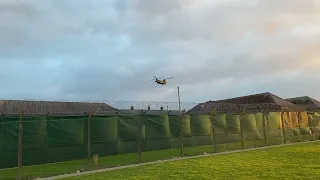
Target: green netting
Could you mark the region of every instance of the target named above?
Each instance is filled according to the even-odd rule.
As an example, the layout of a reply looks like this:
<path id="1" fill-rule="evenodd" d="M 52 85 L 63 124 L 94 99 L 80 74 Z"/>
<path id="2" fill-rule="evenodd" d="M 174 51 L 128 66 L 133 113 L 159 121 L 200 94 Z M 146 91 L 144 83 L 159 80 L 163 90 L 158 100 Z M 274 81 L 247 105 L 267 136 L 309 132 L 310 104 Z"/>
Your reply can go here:
<path id="1" fill-rule="evenodd" d="M 100 156 L 112 154 L 116 154 L 118 149 L 117 150 L 118 142 L 118 116 L 116 115 L 111 115 L 109 116 L 95 116 L 93 117 L 91 122 L 92 128 L 92 133 L 91 131 L 92 137 L 92 152 L 95 153 L 99 154 Z"/>
<path id="2" fill-rule="evenodd" d="M 191 116 L 189 115 L 184 115 L 182 118 L 184 127 L 183 130 L 183 136 L 184 134 L 183 139 L 184 147 L 191 147 L 193 145 L 193 141 L 191 127 Z"/>
<path id="3" fill-rule="evenodd" d="M 184 147 L 193 146 L 214 145 L 216 151 L 239 149 L 244 145 L 244 148 L 261 146 L 265 145 L 265 140 L 268 145 L 278 144 L 283 142 L 283 138 L 288 141 L 295 141 L 297 137 L 303 140 L 313 140 L 319 137 L 320 131 L 320 114 L 312 112 L 303 112 L 298 115 L 296 112 L 284 113 L 281 121 L 280 112 L 271 112 L 265 116 L 261 113 L 240 115 L 222 114 L 213 116 L 207 115 L 182 115 L 183 127 L 183 141 Z M 87 145 L 88 117 L 69 116 L 67 117 L 30 117 L 26 116 L 24 120 L 23 159 L 23 165 L 36 164 L 83 158 L 87 157 Z M 124 153 L 137 152 L 138 146 L 138 126 L 139 114 L 135 113 L 102 116 L 94 116 L 91 122 L 92 153 L 97 153 L 101 156 L 119 153 L 120 154 Z M 176 148 L 180 148 L 180 126 L 179 115 L 171 115 L 164 111 L 156 113 L 146 113 L 140 118 L 141 122 L 141 145 L 142 151 Z M 17 155 L 19 131 L 19 117 L 4 116 L 1 120 L 0 127 L 0 168 L 14 167 L 17 163 Z M 282 130 L 282 122 L 284 126 Z"/>
<path id="4" fill-rule="evenodd" d="M 87 117 L 75 116 L 69 116 L 65 117 L 47 117 L 47 152 L 50 162 L 54 162 L 58 161 L 69 160 L 79 158 L 85 158 L 87 153 Z"/>
<path id="5" fill-rule="evenodd" d="M 258 137 L 256 138 L 260 139 L 264 139 L 264 135 L 265 137 L 264 132 L 265 134 L 264 128 L 264 124 L 266 124 L 266 118 L 263 113 L 256 113 L 255 116 L 257 128 L 257 133 Z"/>
<path id="6" fill-rule="evenodd" d="M 191 116 L 191 127 L 192 135 L 195 136 L 211 136 L 211 127 L 210 116 L 208 115 L 202 115 L 200 116 Z"/>
<path id="7" fill-rule="evenodd" d="M 45 147 L 46 135 L 46 121 L 45 117 L 25 117 L 24 120 L 23 127 L 24 125 L 23 138 L 23 149 L 32 149 L 43 148 Z M 4 117 L 3 121 L 4 123 L 2 127 L 3 127 L 3 148 L 5 151 L 16 150 L 18 149 L 19 131 L 19 117 Z"/>
<path id="8" fill-rule="evenodd" d="M 228 136 L 227 119 L 227 115 L 225 114 L 220 114 L 222 115 L 213 116 L 213 120 L 212 123 L 214 135 L 214 140 L 216 144 L 224 144 L 228 143 Z"/>
<path id="9" fill-rule="evenodd" d="M 146 126 L 146 145 L 147 150 L 166 149 L 171 149 L 170 133 L 171 135 L 170 130 L 169 119 L 168 114 L 146 114 L 145 116 L 144 114 L 144 119 Z"/>
<path id="10" fill-rule="evenodd" d="M 46 146 L 46 117 L 29 117 L 24 117 L 23 130 L 23 146 L 22 146 L 24 158 L 23 159 L 23 165 L 37 164 L 42 163 L 42 159 L 46 159 L 46 154 L 45 150 Z M 19 137 L 19 121 L 20 117 L 9 117 L 5 116 L 3 119 L 3 125 L 1 125 L 1 136 L 2 150 L 1 154 L 3 156 L 1 160 L 6 164 L 1 165 L 7 167 L 12 167 L 17 165 L 17 156 Z"/>
<path id="11" fill-rule="evenodd" d="M 311 133 L 311 130 L 309 126 L 309 117 L 307 112 L 301 112 L 300 114 L 300 118 L 298 119 L 299 121 L 300 132 L 300 136 L 301 140 L 305 141 L 308 140 L 312 140 L 314 138 Z"/>
<path id="12" fill-rule="evenodd" d="M 228 143 L 227 150 L 232 150 L 241 149 L 242 147 L 242 143 L 241 126 L 241 122 L 240 115 L 228 114 L 226 118 L 227 118 L 228 132 Z"/>
<path id="13" fill-rule="evenodd" d="M 285 141 L 288 141 L 293 135 L 291 127 L 292 127 L 291 122 L 291 120 L 289 118 L 289 113 L 287 112 L 286 112 L 282 113 L 283 128 L 282 126 L 283 129 L 284 127 L 283 131 L 283 136 Z"/>
<path id="14" fill-rule="evenodd" d="M 180 124 L 179 115 L 169 115 L 169 121 L 171 137 L 171 148 L 179 148 L 181 144 L 180 137 Z M 191 130 L 190 125 L 190 116 L 188 115 L 184 115 L 180 118 L 182 118 L 182 132 L 183 138 L 182 140 L 185 148 L 186 147 L 192 146 Z"/>
<path id="15" fill-rule="evenodd" d="M 118 117 L 116 116 L 94 116 L 92 119 L 91 124 L 92 122 L 92 127 L 93 131 L 91 132 L 92 134 L 92 143 L 112 143 L 117 142 L 118 138 Z"/>
<path id="16" fill-rule="evenodd" d="M 260 112 L 260 114 L 247 114 L 241 115 L 242 120 L 243 132 L 244 148 L 249 148 L 259 146 L 261 146 L 262 143 L 264 143 L 263 121 L 263 116 Z"/>
<path id="17" fill-rule="evenodd" d="M 286 139 L 287 142 L 298 142 L 300 138 L 300 132 L 298 122 L 298 113 L 296 112 L 285 112 L 283 116 L 284 118 L 284 124 L 285 128 L 284 135 Z"/>
<path id="18" fill-rule="evenodd" d="M 308 114 L 307 112 L 301 112 L 300 114 L 299 125 L 301 128 L 304 127 L 309 127 L 309 123 Z"/>
<path id="19" fill-rule="evenodd" d="M 227 115 L 228 127 L 228 133 L 231 134 L 236 134 L 241 135 L 240 119 L 240 115 Z M 240 138 L 241 140 L 241 137 Z"/>
<path id="20" fill-rule="evenodd" d="M 281 116 L 280 112 L 270 112 L 269 114 L 268 112 L 265 128 L 266 128 L 267 144 L 268 145 L 273 145 L 282 143 L 283 141 L 282 133 Z"/>
<path id="21" fill-rule="evenodd" d="M 256 139 L 251 142 L 251 145 L 254 147 L 261 147 L 266 145 L 266 137 L 267 139 L 266 133 L 264 128 L 264 124 L 267 124 L 266 119 L 267 119 L 264 115 L 263 113 L 256 113 L 255 115 L 257 130 Z"/>
<path id="22" fill-rule="evenodd" d="M 289 118 L 291 121 L 291 127 L 294 128 L 298 128 L 299 126 L 299 124 L 298 117 L 299 119 L 298 112 L 289 112 Z"/>
<path id="23" fill-rule="evenodd" d="M 169 115 L 169 124 L 170 128 L 171 138 L 179 138 L 180 136 L 180 122 L 179 115 Z"/>
<path id="24" fill-rule="evenodd" d="M 49 147 L 60 147 L 77 146 L 81 146 L 85 144 L 85 134 L 87 131 L 85 124 L 87 120 L 87 118 L 74 116 L 76 117 L 69 116 L 71 117 L 48 117 L 47 122 L 47 130 L 48 128 L 47 137 L 47 142 Z"/>
<path id="25" fill-rule="evenodd" d="M 211 145 L 212 144 L 211 133 L 211 117 L 208 115 L 196 115 L 194 116 L 190 116 L 191 128 L 192 135 L 193 139 L 193 146 Z"/>
<path id="26" fill-rule="evenodd" d="M 241 124 L 240 120 L 240 116 L 238 115 L 227 115 L 228 132 L 228 142 L 230 143 L 237 142 L 241 141 L 241 128 L 240 124 Z"/>
<path id="27" fill-rule="evenodd" d="M 144 118 L 146 125 L 146 136 L 147 140 L 164 139 L 169 139 L 170 137 L 169 119 L 167 114 L 163 114 L 165 115 L 145 115 Z"/>
<path id="28" fill-rule="evenodd" d="M 46 117 L 25 117 L 23 127 L 24 127 L 23 136 L 23 165 L 39 164 L 43 163 L 43 159 L 47 158 L 46 157 L 46 129 L 47 131 Z"/>
<path id="29" fill-rule="evenodd" d="M 18 147 L 19 133 L 19 117 L 5 117 L 3 118 L 2 133 L 3 133 L 2 138 L 3 151 L 13 151 L 11 150 L 17 151 Z"/>
<path id="30" fill-rule="evenodd" d="M 320 137 L 320 113 L 316 112 L 312 112 L 314 113 L 309 113 L 309 125 L 311 129 L 312 134 L 314 135 L 314 139 L 319 139 Z"/>
<path id="31" fill-rule="evenodd" d="M 137 152 L 138 146 L 137 139 L 138 141 L 138 123 L 139 117 L 140 116 L 132 114 L 128 115 L 123 114 L 125 115 L 119 115 L 118 118 L 118 153 L 124 153 Z M 142 129 L 141 135 L 144 137 L 145 135 L 145 126 L 142 120 L 141 119 Z"/>
<path id="32" fill-rule="evenodd" d="M 192 137 L 191 126 L 191 119 L 190 115 L 185 115 L 182 117 L 183 123 L 183 133 L 184 137 Z"/>
<path id="33" fill-rule="evenodd" d="M 8 167 L 6 166 L 5 165 L 4 157 L 3 146 L 3 133 L 2 129 L 3 123 L 3 118 L 4 117 L 0 116 L 0 169 Z"/>

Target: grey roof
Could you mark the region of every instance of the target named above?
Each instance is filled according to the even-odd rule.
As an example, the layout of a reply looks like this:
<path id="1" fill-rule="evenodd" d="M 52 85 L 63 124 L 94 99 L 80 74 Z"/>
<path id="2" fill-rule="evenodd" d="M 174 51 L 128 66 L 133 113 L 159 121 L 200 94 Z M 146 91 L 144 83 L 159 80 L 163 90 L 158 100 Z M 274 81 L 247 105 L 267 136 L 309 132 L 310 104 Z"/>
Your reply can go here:
<path id="1" fill-rule="evenodd" d="M 289 101 L 294 104 L 305 107 L 308 110 L 320 110 L 320 102 L 310 97 L 306 96 L 301 96 L 303 97 L 297 97 L 286 99 Z"/>
<path id="2" fill-rule="evenodd" d="M 245 109 L 248 111 L 262 111 L 266 109 L 271 110 L 283 110 L 287 109 L 296 110 L 303 110 L 304 108 L 294 104 L 271 93 L 267 92 L 265 93 L 255 94 L 233 98 L 214 101 L 210 101 L 203 103 L 201 103 L 196 106 L 189 111 L 191 113 L 208 113 L 214 109 L 215 107 L 219 113 L 219 111 L 241 111 L 241 109 Z"/>
<path id="3" fill-rule="evenodd" d="M 298 106 L 294 104 L 287 100 L 281 98 L 269 92 L 265 92 L 265 93 L 256 94 L 244 96 L 229 99 L 219 100 L 214 102 L 224 103 L 243 104 L 275 104 L 281 106 L 281 107 L 285 107 L 298 108 Z"/>
<path id="4" fill-rule="evenodd" d="M 80 114 L 89 113 L 95 109 L 97 114 L 98 113 L 107 113 L 118 110 L 104 103 L 86 102 L 71 102 L 49 101 L 38 101 L 16 100 L 0 100 L 0 112 L 4 114 L 19 114 L 23 108 L 26 115 L 27 114 Z"/>

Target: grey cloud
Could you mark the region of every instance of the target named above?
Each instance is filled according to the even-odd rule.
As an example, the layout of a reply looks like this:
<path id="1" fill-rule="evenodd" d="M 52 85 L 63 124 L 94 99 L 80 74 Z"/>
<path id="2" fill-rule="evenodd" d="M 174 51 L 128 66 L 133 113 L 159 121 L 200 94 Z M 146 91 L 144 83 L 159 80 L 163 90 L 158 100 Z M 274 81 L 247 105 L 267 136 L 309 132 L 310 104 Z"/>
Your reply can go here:
<path id="1" fill-rule="evenodd" d="M 139 12 L 148 13 L 151 15 L 158 14 L 162 14 L 167 13 L 174 10 L 178 10 L 181 9 L 184 3 L 190 3 L 190 0 L 141 0 L 120 0 L 114 2 L 114 7 L 118 10 L 134 10 Z"/>
<path id="2" fill-rule="evenodd" d="M 273 91 L 281 95 L 297 95 L 307 93 L 316 97 L 316 91 L 307 87 L 320 77 L 314 75 L 319 67 L 320 39 L 316 32 L 307 36 L 302 36 L 308 28 L 300 29 L 300 36 L 295 28 L 309 24 L 320 25 L 314 19 L 319 17 L 319 6 L 313 1 L 282 1 L 251 1 L 241 2 L 225 1 L 220 4 L 209 1 L 187 1 L 170 0 L 162 1 L 126 0 L 112 1 L 49 1 L 30 1 L 30 4 L 10 5 L 16 15 L 0 20 L 0 46 L 0 61 L 6 69 L 0 72 L 1 79 L 5 79 L 7 86 L 0 90 L 2 97 L 65 99 L 76 100 L 139 99 L 143 100 L 154 99 L 176 101 L 176 86 L 180 85 L 184 100 L 199 101 L 264 91 Z M 158 86 L 151 80 L 154 76 L 173 77 L 166 86 Z M 286 78 L 292 72 L 299 73 L 294 79 Z M 0 4 L 0 9 L 9 9 L 8 5 Z M 26 88 L 22 91 L 17 89 L 24 84 Z M 23 16 L 18 15 L 14 11 L 23 12 Z M 315 62 L 309 66 L 305 63 L 311 61 Z M 287 89 L 292 89 L 289 94 Z"/>
<path id="3" fill-rule="evenodd" d="M 32 3 L 25 1 L 18 0 L 14 1 L 8 0 L 2 0 L 0 3 L 0 12 L 3 13 L 8 13 L 24 15 L 29 16 L 34 16 L 37 14 L 38 10 Z"/>

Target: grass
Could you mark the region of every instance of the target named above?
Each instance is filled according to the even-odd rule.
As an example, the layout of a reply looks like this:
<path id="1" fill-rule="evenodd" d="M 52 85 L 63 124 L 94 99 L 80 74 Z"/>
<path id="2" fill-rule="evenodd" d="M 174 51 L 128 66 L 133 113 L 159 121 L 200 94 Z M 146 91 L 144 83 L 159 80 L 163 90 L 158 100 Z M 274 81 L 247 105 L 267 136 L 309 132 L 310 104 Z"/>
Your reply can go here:
<path id="1" fill-rule="evenodd" d="M 32 166 L 27 166 L 22 168 L 22 173 L 25 179 L 29 179 L 39 177 L 46 177 L 56 175 L 69 173 L 73 173 L 78 171 L 83 171 L 86 167 L 87 159 L 81 159 L 83 160 L 78 160 L 63 162 L 52 164 L 48 164 Z M 137 160 L 137 153 L 126 154 L 109 156 L 99 158 L 99 162 L 102 167 L 113 167 L 138 163 Z M 142 155 L 142 162 L 149 162 L 159 160 L 172 158 L 180 156 L 180 149 L 172 149 L 168 150 L 163 150 L 143 152 Z M 199 147 L 192 147 L 184 148 L 185 156 L 192 156 L 201 154 L 204 152 L 210 153 L 214 151 L 212 146 L 201 146 Z M 12 168 L 10 169 L 6 169 L 0 170 L 0 180 L 9 179 L 15 179 L 17 174 L 17 168 Z M 93 160 L 90 164 L 93 166 Z"/>
<path id="2" fill-rule="evenodd" d="M 25 179 L 29 179 L 39 177 L 46 177 L 70 173 L 74 173 L 78 171 L 84 171 L 88 169 L 86 169 L 87 159 L 81 159 L 77 160 L 56 163 L 54 164 L 47 164 L 32 166 L 26 166 L 22 168 L 22 174 Z M 115 155 L 111 156 L 101 157 L 99 159 L 100 168 L 104 168 L 120 166 L 139 163 L 137 161 L 137 153 L 131 153 L 129 154 Z M 142 153 L 142 162 L 149 162 L 158 160 L 169 159 L 180 156 L 180 149 L 171 149 L 167 150 L 148 151 Z M 193 156 L 201 154 L 205 152 L 209 153 L 213 153 L 213 147 L 211 144 L 210 146 L 188 147 L 184 147 L 184 156 Z M 12 168 L 10 169 L 0 169 L 0 180 L 4 180 L 15 179 L 17 174 L 17 168 Z M 222 144 L 217 146 L 219 152 L 224 152 L 222 151 L 241 149 L 241 142 L 236 143 Z M 259 140 L 254 142 L 250 142 L 250 146 L 245 144 L 245 148 L 255 147 L 259 146 L 263 146 L 263 141 Z M 93 161 L 90 161 L 91 167 L 93 166 Z M 275 142 L 271 142 L 274 144 L 279 144 Z"/>
<path id="3" fill-rule="evenodd" d="M 242 180 L 281 179 L 296 180 L 307 179 L 319 179 L 320 175 L 320 143 L 315 141 L 314 143 L 302 144 L 264 149 L 213 156 L 178 161 L 166 162 L 156 164 L 124 169 L 101 173 L 67 178 L 64 180 L 71 180 L 75 179 L 80 180 L 93 179 L 91 180 L 109 179 L 115 180 L 119 179 L 134 180 L 140 180 L 144 179 L 148 180 L 157 179 L 185 179 L 238 179 Z"/>

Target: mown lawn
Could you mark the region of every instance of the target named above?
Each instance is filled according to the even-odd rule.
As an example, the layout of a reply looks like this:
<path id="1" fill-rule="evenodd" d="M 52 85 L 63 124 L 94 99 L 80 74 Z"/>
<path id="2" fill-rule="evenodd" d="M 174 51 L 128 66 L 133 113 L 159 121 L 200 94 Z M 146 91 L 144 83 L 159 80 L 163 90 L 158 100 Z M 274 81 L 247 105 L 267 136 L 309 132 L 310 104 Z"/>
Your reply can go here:
<path id="1" fill-rule="evenodd" d="M 108 172 L 94 174 L 67 178 L 64 180 L 73 179 L 83 180 L 92 179 L 92 180 L 107 179 L 113 180 L 120 179 L 132 180 L 173 179 L 185 180 L 188 179 L 200 180 L 205 179 L 224 179 L 234 180 L 233 179 L 253 180 L 270 179 L 270 180 L 279 179 L 283 180 L 286 179 L 291 180 L 312 179 L 317 180 L 320 176 L 320 142 L 313 142 L 315 143 L 302 144 L 289 146 L 277 147 L 266 149 L 228 154 L 204 157 L 192 159 L 162 163 L 112 171 Z"/>
<path id="2" fill-rule="evenodd" d="M 81 160 L 77 160 L 57 163 L 53 164 L 48 164 L 32 166 L 26 166 L 22 168 L 22 174 L 25 180 L 26 179 L 41 177 L 53 176 L 56 175 L 70 173 L 74 173 L 78 171 L 82 171 L 86 168 L 87 160 L 82 158 Z M 138 163 L 137 153 L 126 154 L 109 156 L 99 158 L 99 161 L 101 168 L 108 167 L 113 167 Z M 171 149 L 167 150 L 162 150 L 143 152 L 142 155 L 142 162 L 149 162 L 153 161 L 166 159 L 180 156 L 180 149 Z M 203 152 L 212 153 L 214 148 L 211 145 L 209 146 L 189 147 L 184 149 L 185 156 L 192 156 L 202 154 Z M 0 170 L 0 180 L 4 180 L 15 179 L 17 174 L 17 168 L 12 168 L 10 169 L 6 169 Z M 93 160 L 90 164 L 91 164 L 93 168 Z"/>

